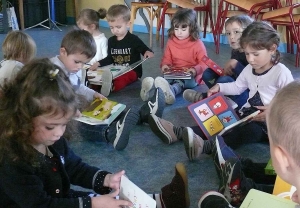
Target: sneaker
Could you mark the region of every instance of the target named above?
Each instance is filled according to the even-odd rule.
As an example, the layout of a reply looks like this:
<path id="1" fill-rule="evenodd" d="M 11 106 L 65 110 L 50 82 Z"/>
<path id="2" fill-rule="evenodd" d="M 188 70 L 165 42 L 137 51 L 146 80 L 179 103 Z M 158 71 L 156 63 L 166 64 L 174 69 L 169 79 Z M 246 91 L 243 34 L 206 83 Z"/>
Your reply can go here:
<path id="1" fill-rule="evenodd" d="M 153 114 L 159 117 L 162 117 L 163 111 L 165 107 L 165 100 L 163 92 L 160 88 L 156 88 L 154 94 L 149 101 L 148 101 L 142 106 L 140 110 L 141 122 L 146 122 L 147 124 L 149 115 Z"/>
<path id="2" fill-rule="evenodd" d="M 197 158 L 199 158 L 200 155 L 203 151 L 204 141 L 201 137 L 194 133 L 192 129 L 189 127 L 185 127 L 187 128 L 184 128 L 182 135 L 184 143 L 186 153 L 188 157 L 191 161 Z"/>
<path id="3" fill-rule="evenodd" d="M 143 101 L 147 101 L 149 98 L 149 94 L 150 90 L 154 87 L 154 79 L 151 77 L 147 77 L 143 79 L 140 93 L 141 98 Z"/>
<path id="4" fill-rule="evenodd" d="M 228 147 L 224 141 L 222 136 L 216 136 L 213 140 L 212 155 L 215 167 L 219 178 L 221 179 L 221 174 L 226 161 L 231 158 L 235 158 L 239 159 L 239 158 L 230 147 Z"/>
<path id="5" fill-rule="evenodd" d="M 112 88 L 112 84 L 113 76 L 110 70 L 106 71 L 105 70 L 102 74 L 102 81 L 101 94 L 105 96 L 108 96 L 110 93 Z"/>
<path id="6" fill-rule="evenodd" d="M 200 92 L 190 89 L 186 89 L 183 93 L 183 98 L 189 102 L 194 103 L 199 101 L 203 99 L 203 94 Z"/>
<path id="7" fill-rule="evenodd" d="M 175 101 L 175 94 L 170 86 L 170 85 L 167 80 L 161 77 L 156 77 L 154 81 L 155 87 L 158 88 L 158 87 L 161 88 L 164 94 L 165 98 L 165 102 L 168 104 L 173 104 Z"/>
<path id="8" fill-rule="evenodd" d="M 151 129 L 155 134 L 158 137 L 165 143 L 168 144 L 170 144 L 178 140 L 173 130 L 174 126 L 173 124 L 165 120 L 160 118 L 153 114 L 150 114 L 148 118 L 148 122 Z"/>
<path id="9" fill-rule="evenodd" d="M 221 193 L 214 191 L 210 191 L 206 193 L 200 198 L 200 199 L 198 203 L 198 208 L 233 208 L 223 195 Z"/>
<path id="10" fill-rule="evenodd" d="M 223 194 L 228 201 L 229 201 L 231 205 L 236 206 L 240 206 L 240 205 L 244 199 L 247 193 L 242 189 L 243 183 L 246 183 L 247 178 L 244 175 L 241 169 L 241 163 L 239 159 L 235 158 L 229 158 L 225 163 L 224 168 L 223 166 L 222 177 L 219 192 Z"/>
<path id="11" fill-rule="evenodd" d="M 129 136 L 130 132 L 137 123 L 139 119 L 139 112 L 137 108 L 131 107 L 126 113 L 123 118 L 122 118 L 116 122 L 113 123 L 109 128 L 108 137 L 107 135 L 108 141 L 110 141 L 113 145 L 113 147 L 117 150 L 123 150 L 127 145 L 129 140 Z"/>
<path id="12" fill-rule="evenodd" d="M 162 208 L 187 208 L 190 206 L 190 202 L 188 190 L 188 180 L 186 171 L 185 167 L 183 163 L 177 163 L 175 167 L 175 175 L 172 180 L 171 183 L 165 186 L 161 189 L 161 200 Z"/>

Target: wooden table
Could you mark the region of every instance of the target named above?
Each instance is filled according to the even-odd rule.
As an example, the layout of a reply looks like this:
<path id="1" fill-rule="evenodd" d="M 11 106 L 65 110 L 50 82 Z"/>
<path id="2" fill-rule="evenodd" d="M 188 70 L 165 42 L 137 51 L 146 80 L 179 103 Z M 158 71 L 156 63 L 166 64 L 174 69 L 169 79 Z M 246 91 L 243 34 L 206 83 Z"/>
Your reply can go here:
<path id="1" fill-rule="evenodd" d="M 147 10 L 150 20 L 149 19 L 150 26 L 150 47 L 152 47 L 153 26 L 153 22 L 155 17 L 157 18 L 157 25 L 159 24 L 160 20 L 160 16 L 161 10 L 163 7 L 164 3 L 148 3 L 136 2 L 132 2 L 131 5 L 131 20 L 130 31 L 132 34 L 134 21 L 136 18 L 136 14 L 138 10 L 138 9 L 143 8 Z M 159 40 L 159 32 L 156 32 L 156 40 Z"/>

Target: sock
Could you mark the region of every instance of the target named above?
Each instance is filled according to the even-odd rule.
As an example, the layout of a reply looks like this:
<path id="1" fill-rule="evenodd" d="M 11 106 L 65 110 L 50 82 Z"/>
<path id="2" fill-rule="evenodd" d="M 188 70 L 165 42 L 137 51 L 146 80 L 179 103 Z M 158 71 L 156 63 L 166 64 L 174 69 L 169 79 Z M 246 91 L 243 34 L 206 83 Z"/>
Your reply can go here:
<path id="1" fill-rule="evenodd" d="M 178 80 L 176 80 L 171 86 L 173 90 L 175 95 L 181 94 L 180 93 L 183 91 L 184 87 L 184 83 L 182 81 Z"/>
<path id="2" fill-rule="evenodd" d="M 176 135 L 178 140 L 182 140 L 182 134 L 184 127 L 179 127 L 173 126 L 173 131 L 175 135 Z"/>
<path id="3" fill-rule="evenodd" d="M 203 150 L 202 155 L 203 153 L 208 154 L 212 154 L 213 142 L 213 140 L 204 140 Z"/>
<path id="4" fill-rule="evenodd" d="M 156 204 L 156 208 L 163 208 L 162 204 L 161 203 L 161 199 L 160 194 L 148 194 L 149 196 L 155 200 L 157 205 Z"/>

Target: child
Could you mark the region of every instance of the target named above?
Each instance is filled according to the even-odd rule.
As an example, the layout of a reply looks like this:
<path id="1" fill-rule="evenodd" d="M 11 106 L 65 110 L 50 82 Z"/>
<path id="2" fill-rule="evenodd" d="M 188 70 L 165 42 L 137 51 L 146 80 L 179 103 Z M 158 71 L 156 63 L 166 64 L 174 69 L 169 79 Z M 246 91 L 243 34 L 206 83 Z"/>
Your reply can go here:
<path id="1" fill-rule="evenodd" d="M 90 60 L 89 64 L 94 64 L 100 60 L 101 60 L 107 56 L 107 38 L 106 38 L 104 33 L 100 31 L 99 26 L 99 19 L 102 19 L 106 17 L 106 10 L 103 8 L 101 8 L 97 11 L 96 11 L 92 9 L 85 9 L 81 10 L 77 19 L 77 25 L 80 29 L 85 30 L 92 34 L 96 44 L 96 55 Z"/>
<path id="2" fill-rule="evenodd" d="M 27 34 L 21 31 L 12 31 L 7 34 L 7 35 L 3 42 L 2 46 L 2 50 L 4 58 L 5 59 L 0 62 L 0 85 L 4 84 L 5 80 L 8 80 L 13 79 L 23 66 L 25 64 L 29 61 L 35 56 L 36 52 L 36 45 L 33 39 Z"/>
<path id="3" fill-rule="evenodd" d="M 144 101 L 148 97 L 149 89 L 151 89 L 154 82 L 155 88 L 160 87 L 163 91 L 165 95 L 166 104 L 173 104 L 175 101 L 175 96 L 183 91 L 184 88 L 194 88 L 202 79 L 202 73 L 208 67 L 201 60 L 202 56 L 207 54 L 206 49 L 203 43 L 199 38 L 199 27 L 197 21 L 197 12 L 191 9 L 180 9 L 173 15 L 171 22 L 171 27 L 168 32 L 169 39 L 167 43 L 161 63 L 161 68 L 162 72 L 166 72 L 172 67 L 180 68 L 184 67 L 192 74 L 192 78 L 189 80 L 176 79 L 168 81 L 161 77 L 157 77 L 154 81 L 152 77 L 143 79 L 141 93 L 141 97 Z"/>
<path id="4" fill-rule="evenodd" d="M 108 56 L 98 62 L 98 65 L 93 65 L 89 70 L 95 70 L 99 66 L 105 66 L 110 64 L 121 65 L 130 65 L 140 60 L 142 54 L 144 58 L 150 58 L 154 56 L 152 50 L 147 47 L 137 36 L 132 34 L 127 30 L 130 25 L 130 11 L 127 6 L 118 4 L 111 6 L 108 10 L 106 17 L 112 33 L 114 36 L 110 37 L 108 41 Z M 111 91 L 118 91 L 122 89 L 126 86 L 136 81 L 142 76 L 142 66 L 140 65 L 133 70 L 113 80 L 110 71 L 106 71 L 102 74 L 103 80 L 101 89 L 101 93 L 107 97 Z"/>
<path id="5" fill-rule="evenodd" d="M 290 184 L 296 187 L 297 190 L 293 193 L 291 199 L 298 204 L 300 203 L 299 196 L 300 195 L 299 176 L 300 168 L 298 160 L 300 152 L 298 148 L 299 138 L 299 130 L 300 128 L 299 123 L 300 101 L 299 96 L 300 84 L 298 80 L 289 84 L 277 93 L 270 104 L 266 117 L 267 121 L 271 157 L 272 159 L 272 164 L 278 176 Z M 202 196 L 199 201 L 198 208 L 205 208 L 231 207 L 229 203 L 228 197 L 224 196 L 220 193 L 213 191 L 211 191 Z M 231 167 L 229 172 L 237 172 L 239 177 L 242 178 L 239 185 L 242 189 L 241 185 L 245 182 L 245 177 L 243 173 L 241 173 L 239 168 L 240 164 L 239 160 L 230 158 L 225 164 L 227 164 Z"/>
<path id="6" fill-rule="evenodd" d="M 81 74 L 80 70 L 83 66 L 83 64 L 88 62 L 96 54 L 96 47 L 95 42 L 91 34 L 84 30 L 73 30 L 66 34 L 62 41 L 60 51 L 60 55 L 50 59 L 56 65 L 60 66 L 71 82 L 76 93 L 80 95 L 90 104 L 95 98 L 102 99 L 106 99 L 103 95 L 89 88 L 81 83 Z M 101 141 L 112 143 L 116 150 L 122 150 L 127 146 L 131 129 L 136 125 L 138 121 L 147 123 L 148 115 L 152 113 L 162 115 L 164 107 L 164 102 L 162 93 L 160 89 L 157 89 L 149 101 L 153 104 L 150 106 L 147 101 L 140 109 L 134 107 L 128 110 L 122 118 L 109 126 L 105 125 L 94 125 L 94 126 L 79 122 L 78 124 L 79 132 L 83 138 L 87 138 L 93 141 Z M 76 116 L 80 116 L 79 111 Z"/>
<path id="7" fill-rule="evenodd" d="M 235 82 L 225 83 L 219 83 L 212 87 L 208 92 L 209 97 L 212 94 L 220 91 L 226 95 L 234 95 L 242 93 L 244 90 L 249 89 L 249 98 L 247 102 L 240 111 L 241 118 L 248 115 L 259 109 L 261 113 L 253 118 L 253 121 L 241 127 L 236 128 L 224 136 L 225 143 L 232 148 L 237 148 L 240 144 L 268 141 L 267 129 L 265 123 L 265 111 L 277 91 L 294 80 L 289 69 L 279 62 L 280 54 L 277 48 L 279 44 L 280 38 L 276 30 L 265 22 L 253 22 L 244 30 L 240 40 L 241 46 L 245 52 L 247 59 L 249 63 L 241 73 Z M 172 143 L 175 141 L 183 139 L 187 155 L 191 161 L 197 158 L 203 153 L 211 154 L 212 140 L 204 140 L 200 137 L 205 137 L 203 133 L 196 127 L 200 136 L 194 133 L 193 129 L 189 127 L 175 127 L 170 123 L 155 116 L 149 116 L 149 124 L 151 128 L 161 139 L 167 143 Z"/>
<path id="8" fill-rule="evenodd" d="M 66 75 L 58 66 L 54 65 L 47 59 L 39 59 L 26 64 L 15 79 L 1 87 L 0 112 L 0 118 L 2 122 L 0 129 L 0 202 L 2 207 L 20 207 L 24 208 L 51 207 L 72 207 L 89 208 L 108 207 L 112 208 L 132 206 L 131 202 L 124 200 L 117 200 L 116 197 L 119 193 L 121 176 L 125 174 L 125 170 L 113 173 L 88 165 L 68 147 L 67 141 L 63 136 L 69 122 L 77 111 L 77 97 Z M 175 169 L 175 175 L 171 183 L 163 187 L 161 193 L 151 194 L 162 208 L 180 208 L 189 206 L 188 186 L 185 168 L 182 163 L 177 163 Z M 77 191 L 69 189 L 71 184 L 94 190 L 96 194 L 85 191 Z"/>
<path id="9" fill-rule="evenodd" d="M 213 71 L 213 70 L 209 68 L 204 71 L 202 78 L 206 85 L 210 88 L 217 83 L 224 83 L 231 82 L 235 81 L 238 76 L 241 72 L 248 64 L 244 51 L 240 48 L 239 40 L 241 36 L 243 31 L 247 26 L 253 22 L 253 19 L 247 15 L 239 15 L 230 17 L 225 23 L 226 34 L 229 44 L 232 49 L 231 54 L 231 59 L 225 64 L 224 69 L 224 76 L 220 76 Z M 191 89 L 186 89 L 183 94 L 184 99 L 190 102 L 196 102 L 202 99 L 208 95 L 206 95 Z M 234 96 L 230 96 L 233 100 L 233 101 L 237 103 L 239 108 L 243 106 L 247 100 L 248 96 L 248 89 L 240 95 Z"/>

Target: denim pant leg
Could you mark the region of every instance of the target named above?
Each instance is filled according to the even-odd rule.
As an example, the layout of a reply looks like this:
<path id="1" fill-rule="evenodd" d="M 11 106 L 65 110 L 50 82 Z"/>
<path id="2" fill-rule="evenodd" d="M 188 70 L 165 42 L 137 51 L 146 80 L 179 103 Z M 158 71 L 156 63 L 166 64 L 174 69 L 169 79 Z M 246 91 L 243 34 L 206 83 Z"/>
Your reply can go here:
<path id="1" fill-rule="evenodd" d="M 215 73 L 212 69 L 208 68 L 203 72 L 202 79 L 204 81 L 208 88 L 209 88 L 213 87 L 216 83 L 216 82 L 219 77 L 219 75 Z"/>
<path id="2" fill-rule="evenodd" d="M 234 75 L 235 79 L 236 79 L 245 67 L 244 65 L 239 62 L 238 62 L 236 66 L 233 70 Z"/>
<path id="3" fill-rule="evenodd" d="M 182 80 L 184 83 L 184 88 L 186 89 L 190 89 L 195 88 L 198 84 L 195 79 L 196 78 L 191 77 L 193 78 L 189 79 Z"/>
<path id="4" fill-rule="evenodd" d="M 108 130 L 108 125 L 91 125 L 83 123 L 78 121 L 78 128 L 80 136 L 85 139 L 96 142 L 108 142 L 105 135 L 107 128 Z"/>

